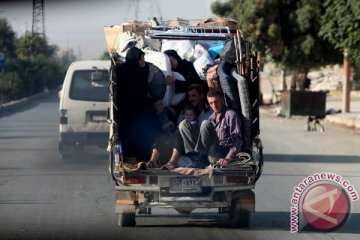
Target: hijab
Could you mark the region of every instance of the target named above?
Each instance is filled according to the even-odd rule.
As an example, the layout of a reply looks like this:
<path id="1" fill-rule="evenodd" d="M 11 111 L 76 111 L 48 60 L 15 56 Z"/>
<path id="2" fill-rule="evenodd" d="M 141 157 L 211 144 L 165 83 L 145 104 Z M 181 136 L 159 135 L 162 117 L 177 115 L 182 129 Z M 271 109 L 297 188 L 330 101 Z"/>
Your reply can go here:
<path id="1" fill-rule="evenodd" d="M 175 50 L 170 50 L 172 49 L 164 51 L 165 54 L 170 57 L 174 57 L 177 61 L 179 66 L 181 64 L 182 60 L 181 58 Z"/>
<path id="2" fill-rule="evenodd" d="M 148 83 L 149 69 L 149 65 L 146 63 L 144 67 L 139 67 L 139 61 L 144 54 L 143 51 L 135 47 L 134 47 L 127 51 L 126 58 L 126 62 L 121 66 L 122 70 L 120 75 L 121 81 L 119 88 L 119 91 L 121 91 L 121 97 L 124 97 L 127 104 L 129 108 L 135 111 L 151 104 L 150 99 L 150 89 Z"/>

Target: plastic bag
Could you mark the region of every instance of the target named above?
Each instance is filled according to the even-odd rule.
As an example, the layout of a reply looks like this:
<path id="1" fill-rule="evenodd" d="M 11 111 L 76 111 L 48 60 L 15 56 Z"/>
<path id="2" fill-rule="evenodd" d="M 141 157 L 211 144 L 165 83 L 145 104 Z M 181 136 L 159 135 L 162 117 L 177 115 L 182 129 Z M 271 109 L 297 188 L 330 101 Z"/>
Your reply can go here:
<path id="1" fill-rule="evenodd" d="M 170 40 L 163 42 L 161 50 L 163 52 L 170 49 L 175 50 L 182 59 L 185 59 L 189 61 L 193 61 L 194 59 L 195 45 L 192 41 L 188 40 Z"/>

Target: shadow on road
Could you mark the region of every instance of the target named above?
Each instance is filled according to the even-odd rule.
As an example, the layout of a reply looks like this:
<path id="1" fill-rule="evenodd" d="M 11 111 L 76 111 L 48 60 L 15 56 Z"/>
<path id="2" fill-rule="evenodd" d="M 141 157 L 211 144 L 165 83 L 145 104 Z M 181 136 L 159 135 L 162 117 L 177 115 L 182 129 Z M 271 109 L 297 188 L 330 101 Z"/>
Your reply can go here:
<path id="1" fill-rule="evenodd" d="M 352 213 L 346 223 L 338 229 L 332 232 L 337 233 L 344 233 L 359 234 L 360 232 L 360 228 L 358 227 L 360 219 L 360 213 Z M 303 232 L 322 232 L 318 230 L 317 230 L 312 227 L 308 225 L 304 227 Z"/>
<path id="2" fill-rule="evenodd" d="M 227 214 L 207 213 L 193 213 L 189 215 L 182 215 L 178 214 L 170 215 L 159 215 L 137 216 L 137 223 L 138 221 L 137 227 L 141 228 L 144 227 L 148 228 L 169 227 L 192 227 L 211 228 L 215 227 L 226 228 L 234 228 L 231 224 Z M 256 230 L 289 230 L 289 212 L 257 212 L 251 214 L 251 220 L 250 227 L 243 229 Z M 160 221 L 156 221 L 157 218 Z"/>
<path id="3" fill-rule="evenodd" d="M 265 153 L 264 158 L 266 162 L 294 162 L 315 163 L 322 163 L 320 162 L 327 163 L 360 163 L 360 156 L 346 156 L 336 155 L 338 156 L 330 155 L 298 155 L 276 154 L 266 154 Z"/>
<path id="4" fill-rule="evenodd" d="M 108 155 L 106 151 L 105 150 L 101 150 L 95 149 L 98 151 L 83 151 L 74 153 L 69 159 L 61 159 L 60 154 L 58 156 L 61 160 L 61 162 L 67 165 L 102 165 L 105 163 L 107 164 Z"/>
<path id="5" fill-rule="evenodd" d="M 212 215 L 206 214 L 201 214 L 184 215 L 177 215 L 173 216 L 167 215 L 143 216 L 139 216 L 137 222 L 141 218 L 140 224 L 137 224 L 137 228 L 157 228 L 161 227 L 192 228 L 212 228 L 216 227 L 223 228 L 233 228 L 230 224 L 226 214 L 220 215 L 216 214 Z M 251 223 L 249 228 L 242 228 L 249 231 L 253 230 L 278 231 L 290 231 L 290 212 L 256 212 L 251 215 Z M 354 213 L 343 226 L 333 233 L 360 233 L 360 228 L 358 228 L 358 224 L 360 221 L 360 213 Z M 307 228 L 302 232 L 310 232 L 319 233 L 319 231 Z M 156 219 L 160 219 L 161 217 L 162 221 L 156 221 Z M 145 220 L 151 218 L 151 222 Z M 164 219 L 168 219 L 164 225 Z"/>
<path id="6" fill-rule="evenodd" d="M 7 117 L 18 113 L 27 111 L 30 109 L 37 107 L 39 104 L 40 103 L 36 102 L 30 101 L 32 102 L 26 102 L 4 109 L 0 109 L 0 118 L 3 117 Z"/>
<path id="7" fill-rule="evenodd" d="M 59 101 L 59 99 L 57 95 L 53 89 L 52 91 L 51 91 L 47 93 L 42 93 L 19 100 L 9 104 L 7 107 L 0 107 L 0 118 L 3 117 L 10 116 L 17 113 L 27 111 L 30 109 L 37 107 L 39 103 L 43 103 L 47 104 L 49 103 L 58 105 Z"/>

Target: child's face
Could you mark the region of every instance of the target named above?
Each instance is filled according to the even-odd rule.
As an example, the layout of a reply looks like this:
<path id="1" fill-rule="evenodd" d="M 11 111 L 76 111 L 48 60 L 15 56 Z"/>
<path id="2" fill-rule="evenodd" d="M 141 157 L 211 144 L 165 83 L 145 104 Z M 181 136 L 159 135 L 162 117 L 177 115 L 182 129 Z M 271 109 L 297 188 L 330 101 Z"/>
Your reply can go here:
<path id="1" fill-rule="evenodd" d="M 192 110 L 185 110 L 184 114 L 184 118 L 188 121 L 190 122 L 195 120 L 196 119 L 196 115 L 194 111 Z"/>
<path id="2" fill-rule="evenodd" d="M 163 108 L 161 100 L 157 100 L 159 101 L 155 101 L 153 104 L 154 108 L 157 113 L 159 113 L 163 111 Z"/>

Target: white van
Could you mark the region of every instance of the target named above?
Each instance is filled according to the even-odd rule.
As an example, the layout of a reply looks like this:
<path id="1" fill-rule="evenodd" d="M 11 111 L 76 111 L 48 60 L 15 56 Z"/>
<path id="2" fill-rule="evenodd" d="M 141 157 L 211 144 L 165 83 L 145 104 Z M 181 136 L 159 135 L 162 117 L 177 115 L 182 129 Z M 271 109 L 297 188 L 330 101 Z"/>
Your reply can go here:
<path id="1" fill-rule="evenodd" d="M 59 151 L 63 159 L 68 159 L 77 150 L 81 150 L 84 145 L 97 145 L 101 147 L 105 147 L 109 136 L 109 126 L 107 119 L 109 102 L 108 85 L 110 61 L 101 60 L 74 61 L 69 67 L 66 74 L 61 91 L 59 92 L 60 100 L 59 112 L 60 116 L 59 137 Z M 96 81 L 94 78 L 96 75 Z"/>

